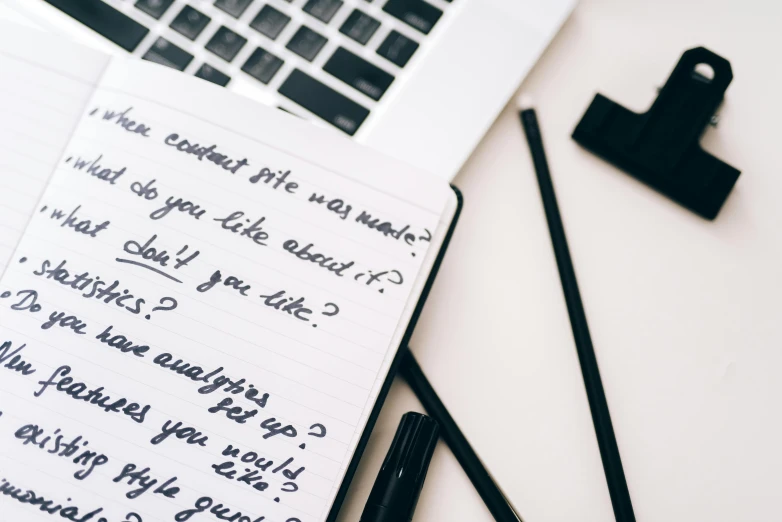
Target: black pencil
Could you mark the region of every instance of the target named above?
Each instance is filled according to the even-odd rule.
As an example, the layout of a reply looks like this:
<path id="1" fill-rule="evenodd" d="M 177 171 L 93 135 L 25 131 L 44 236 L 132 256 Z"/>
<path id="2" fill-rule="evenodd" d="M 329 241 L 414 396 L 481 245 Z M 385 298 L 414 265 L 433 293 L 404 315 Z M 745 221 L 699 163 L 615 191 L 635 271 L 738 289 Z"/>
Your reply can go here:
<path id="1" fill-rule="evenodd" d="M 520 522 L 521 518 L 515 512 L 480 460 L 425 376 L 408 347 L 402 361 L 399 370 L 413 390 L 423 405 L 428 415 L 436 420 L 440 426 L 440 436 L 449 447 L 462 467 L 496 521 L 503 522 Z"/>
<path id="2" fill-rule="evenodd" d="M 519 99 L 520 116 L 532 156 L 565 298 L 597 439 L 616 522 L 634 522 L 635 518 L 603 387 L 589 330 L 563 226 L 536 116 L 534 109 L 526 107 L 524 101 Z"/>

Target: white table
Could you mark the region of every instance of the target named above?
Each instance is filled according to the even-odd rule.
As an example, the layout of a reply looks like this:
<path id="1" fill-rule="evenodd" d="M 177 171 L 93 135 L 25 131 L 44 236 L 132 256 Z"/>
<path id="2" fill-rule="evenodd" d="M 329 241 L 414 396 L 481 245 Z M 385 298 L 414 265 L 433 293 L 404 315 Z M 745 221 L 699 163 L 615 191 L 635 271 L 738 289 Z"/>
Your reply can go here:
<path id="1" fill-rule="evenodd" d="M 535 101 L 637 518 L 641 521 L 723 521 L 775 519 L 782 488 L 782 378 L 782 303 L 782 241 L 775 229 L 782 224 L 782 172 L 780 154 L 782 95 L 778 54 L 782 47 L 782 3 L 763 0 L 655 0 L 583 0 L 522 87 Z M 515 110 L 511 102 L 455 182 L 465 192 L 466 208 L 412 344 L 435 387 L 527 522 L 564 520 L 607 521 L 613 516 L 531 162 Z M 581 149 L 569 136 L 597 90 L 634 111 L 645 111 L 684 50 L 701 44 L 731 60 L 734 74 L 718 128 L 706 132 L 704 147 L 743 172 L 716 222 L 702 220 Z M 439 445 L 414 520 L 492 520 L 449 450 Z M 410 389 L 397 379 L 367 449 L 339 520 L 357 520 L 402 412 L 421 409 Z"/>
<path id="2" fill-rule="evenodd" d="M 782 423 L 780 419 L 782 348 L 781 316 L 782 246 L 777 229 L 782 227 L 782 180 L 779 156 L 782 76 L 777 55 L 782 46 L 782 3 L 769 0 L 584 0 L 522 87 L 537 103 L 548 154 L 638 521 L 775 520 L 782 486 Z M 613 516 L 534 175 L 515 109 L 510 103 L 455 182 L 465 192 L 466 208 L 412 344 L 417 356 L 452 413 L 526 521 L 609 521 Z M 597 91 L 638 112 L 646 109 L 684 50 L 702 44 L 732 61 L 734 73 L 718 129 L 706 133 L 705 148 L 744 172 L 716 222 L 703 221 L 579 148 L 568 136 Z M 482 521 L 492 519 L 453 456 L 441 443 L 434 457 L 414 520 Z M 401 414 L 421 407 L 407 386 L 397 379 L 369 444 L 339 520 L 357 521 Z"/>

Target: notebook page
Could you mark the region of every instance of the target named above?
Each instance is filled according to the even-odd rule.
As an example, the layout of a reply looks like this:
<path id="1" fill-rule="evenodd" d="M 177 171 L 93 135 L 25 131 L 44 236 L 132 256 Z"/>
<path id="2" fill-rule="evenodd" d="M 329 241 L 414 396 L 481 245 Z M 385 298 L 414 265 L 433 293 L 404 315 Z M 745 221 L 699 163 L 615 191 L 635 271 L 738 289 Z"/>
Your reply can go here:
<path id="1" fill-rule="evenodd" d="M 50 39 L 37 31 L 3 23 L 0 27 L 0 71 L 3 80 L 0 86 L 0 160 L 0 275 L 4 271 L 8 261 L 59 158 L 108 60 L 104 55 L 68 42 L 60 46 L 49 45 Z"/>
<path id="2" fill-rule="evenodd" d="M 420 289 L 422 264 L 428 264 L 442 237 L 450 189 L 441 181 L 276 110 L 257 105 L 211 85 L 145 62 L 113 60 L 87 105 L 0 285 L 0 487 L 3 518 L 10 520 L 52 520 L 34 503 L 50 501 L 61 510 L 118 522 L 209 520 L 311 522 L 325 520 Z M 11 495 L 15 488 L 35 493 Z"/>

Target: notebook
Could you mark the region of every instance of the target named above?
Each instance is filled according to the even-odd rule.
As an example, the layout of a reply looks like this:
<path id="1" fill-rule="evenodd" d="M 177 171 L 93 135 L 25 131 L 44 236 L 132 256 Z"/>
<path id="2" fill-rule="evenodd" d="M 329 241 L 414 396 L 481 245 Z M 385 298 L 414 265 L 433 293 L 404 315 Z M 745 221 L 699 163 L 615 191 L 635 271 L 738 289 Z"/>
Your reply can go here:
<path id="1" fill-rule="evenodd" d="M 334 519 L 393 375 L 397 353 L 409 336 L 461 207 L 455 190 L 442 180 L 285 114 L 155 64 L 109 56 L 54 37 L 3 24 L 0 37 L 0 239 L 0 521 L 150 522 L 154 521 L 315 522 Z"/>

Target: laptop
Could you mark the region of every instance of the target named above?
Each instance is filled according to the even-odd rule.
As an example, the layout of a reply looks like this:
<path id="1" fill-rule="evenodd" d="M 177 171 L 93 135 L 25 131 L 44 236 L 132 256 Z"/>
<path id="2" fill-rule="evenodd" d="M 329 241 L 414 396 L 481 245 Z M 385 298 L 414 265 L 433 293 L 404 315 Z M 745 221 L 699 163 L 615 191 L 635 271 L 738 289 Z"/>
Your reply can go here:
<path id="1" fill-rule="evenodd" d="M 6 0 L 6 5 L 33 20 L 35 24 L 112 52 L 127 53 L 183 71 L 330 128 L 357 141 L 447 179 L 453 178 L 571 11 L 576 0 Z"/>

